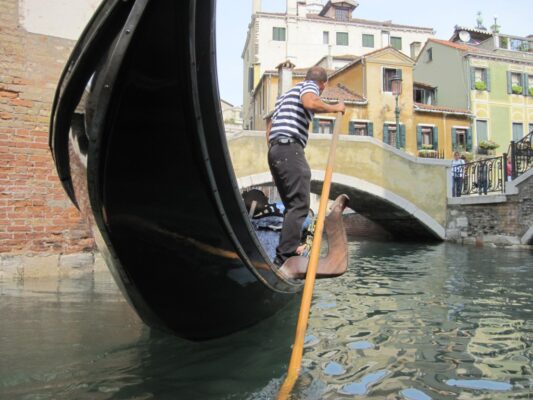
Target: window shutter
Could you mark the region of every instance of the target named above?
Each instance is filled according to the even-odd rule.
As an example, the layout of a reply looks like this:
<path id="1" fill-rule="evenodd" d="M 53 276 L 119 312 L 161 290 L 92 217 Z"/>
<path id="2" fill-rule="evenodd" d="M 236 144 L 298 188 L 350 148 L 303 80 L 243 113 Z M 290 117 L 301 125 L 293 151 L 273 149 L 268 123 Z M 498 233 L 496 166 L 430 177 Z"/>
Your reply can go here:
<path id="1" fill-rule="evenodd" d="M 417 127 L 417 149 L 422 149 L 422 128 L 419 124 Z"/>
<path id="2" fill-rule="evenodd" d="M 435 126 L 433 129 L 432 136 L 433 144 L 433 148 L 434 150 L 438 150 L 438 127 Z"/>
<path id="3" fill-rule="evenodd" d="M 389 144 L 389 138 L 388 125 L 386 124 L 384 124 L 383 129 L 383 142 L 387 144 Z"/>
<path id="4" fill-rule="evenodd" d="M 507 93 L 510 94 L 512 93 L 512 75 L 510 71 L 507 71 Z"/>
<path id="5" fill-rule="evenodd" d="M 405 125 L 401 124 L 403 125 L 400 125 L 400 147 L 405 149 L 405 143 L 406 135 L 405 134 L 406 130 Z"/>
<path id="6" fill-rule="evenodd" d="M 373 137 L 373 124 L 372 122 L 368 122 L 367 128 L 368 136 Z"/>
<path id="7" fill-rule="evenodd" d="M 312 125 L 312 133 L 318 133 L 319 131 L 319 120 L 317 118 L 313 118 Z"/>
<path id="8" fill-rule="evenodd" d="M 349 121 L 349 135 L 354 135 L 355 133 L 355 122 L 351 121 Z"/>
<path id="9" fill-rule="evenodd" d="M 472 136 L 471 129 L 469 128 L 467 129 L 466 130 L 466 151 L 471 152 L 472 150 Z"/>
<path id="10" fill-rule="evenodd" d="M 452 138 L 451 136 L 452 142 L 452 150 L 453 152 L 456 148 L 456 143 L 457 139 L 456 128 L 452 128 L 451 133 L 452 131 Z"/>
<path id="11" fill-rule="evenodd" d="M 490 71 L 489 69 L 485 69 L 484 72 L 485 72 L 486 84 L 486 89 L 489 93 L 491 90 L 491 86 Z"/>
<path id="12" fill-rule="evenodd" d="M 522 89 L 523 87 L 522 93 L 524 96 L 528 96 L 528 75 L 526 74 L 522 74 Z"/>
<path id="13" fill-rule="evenodd" d="M 475 68 L 473 67 L 470 68 L 471 84 L 471 88 L 472 90 L 475 89 Z"/>

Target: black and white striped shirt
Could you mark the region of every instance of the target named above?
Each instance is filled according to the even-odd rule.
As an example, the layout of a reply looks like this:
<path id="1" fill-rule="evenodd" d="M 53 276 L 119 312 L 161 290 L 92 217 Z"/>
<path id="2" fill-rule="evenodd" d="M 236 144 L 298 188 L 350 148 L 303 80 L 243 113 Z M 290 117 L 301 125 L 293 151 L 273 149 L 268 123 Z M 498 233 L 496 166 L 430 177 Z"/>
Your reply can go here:
<path id="1" fill-rule="evenodd" d="M 277 99 L 272 120 L 272 125 L 269 137 L 270 141 L 283 138 L 292 138 L 297 139 L 305 148 L 308 138 L 308 134 L 309 124 L 312 120 L 314 114 L 304 108 L 302 101 L 302 96 L 307 93 L 313 93 L 319 96 L 320 94 L 318 85 L 313 81 L 308 80 L 298 84 Z"/>

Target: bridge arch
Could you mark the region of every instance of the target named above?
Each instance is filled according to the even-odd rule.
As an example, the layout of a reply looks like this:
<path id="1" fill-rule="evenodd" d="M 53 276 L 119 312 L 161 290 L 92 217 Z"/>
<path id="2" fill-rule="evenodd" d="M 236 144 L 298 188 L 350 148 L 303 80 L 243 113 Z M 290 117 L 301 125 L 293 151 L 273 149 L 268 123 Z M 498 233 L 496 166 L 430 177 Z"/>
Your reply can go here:
<path id="1" fill-rule="evenodd" d="M 381 225 L 398 238 L 428 239 L 445 240 L 445 230 L 449 176 L 447 170 L 450 164 L 448 160 L 438 160 L 419 158 L 390 146 L 372 137 L 347 135 L 341 135 L 337 149 L 332 188 L 332 196 L 341 193 L 346 193 L 351 197 L 352 207 L 356 211 Z M 236 177 L 241 188 L 270 184 L 272 180 L 266 159 L 268 150 L 264 132 L 253 132 L 245 131 L 235 135 L 228 136 L 228 143 Z M 312 173 L 312 191 L 319 194 L 331 142 L 331 135 L 320 135 L 312 134 L 305 151 Z"/>
<path id="2" fill-rule="evenodd" d="M 399 238 L 445 240 L 445 228 L 435 219 L 408 200 L 384 188 L 359 178 L 337 173 L 333 173 L 330 197 L 331 200 L 343 193 L 350 197 L 349 207 L 358 213 L 379 224 L 396 237 Z M 239 187 L 243 189 L 255 186 L 262 186 L 272 184 L 272 178 L 270 172 L 266 172 L 238 178 Z M 320 194 L 324 178 L 324 171 L 312 170 L 311 193 Z"/>

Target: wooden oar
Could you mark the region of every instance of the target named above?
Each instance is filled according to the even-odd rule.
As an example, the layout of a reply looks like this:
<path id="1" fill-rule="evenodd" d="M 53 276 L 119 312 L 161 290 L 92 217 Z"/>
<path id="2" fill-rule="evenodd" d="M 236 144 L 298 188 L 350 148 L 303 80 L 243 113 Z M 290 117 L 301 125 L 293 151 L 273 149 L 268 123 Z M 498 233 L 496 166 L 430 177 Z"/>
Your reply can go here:
<path id="1" fill-rule="evenodd" d="M 335 155 L 340 129 L 342 113 L 338 112 L 336 118 L 333 135 L 328 158 L 320 201 L 313 241 L 306 276 L 302 297 L 294 343 L 289 365 L 287 377 L 280 389 L 277 399 L 282 400 L 287 399 L 298 377 L 302 360 L 304 340 L 307 327 L 318 262 L 320 254 L 320 248 L 324 226 L 327 205 L 330 191 Z"/>

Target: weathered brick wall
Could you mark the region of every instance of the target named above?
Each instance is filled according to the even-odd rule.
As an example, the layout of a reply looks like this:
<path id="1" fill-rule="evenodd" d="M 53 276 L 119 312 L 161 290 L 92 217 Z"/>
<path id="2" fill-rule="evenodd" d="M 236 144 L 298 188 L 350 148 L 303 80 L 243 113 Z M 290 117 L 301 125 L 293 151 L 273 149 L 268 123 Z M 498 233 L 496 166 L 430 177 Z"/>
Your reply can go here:
<path id="1" fill-rule="evenodd" d="M 68 40 L 28 33 L 19 26 L 18 0 L 0 0 L 0 253 L 71 253 L 91 249 L 95 246 L 85 223 L 81 221 L 78 212 L 67 198 L 57 177 L 48 145 L 49 118 L 56 85 L 74 42 Z"/>

